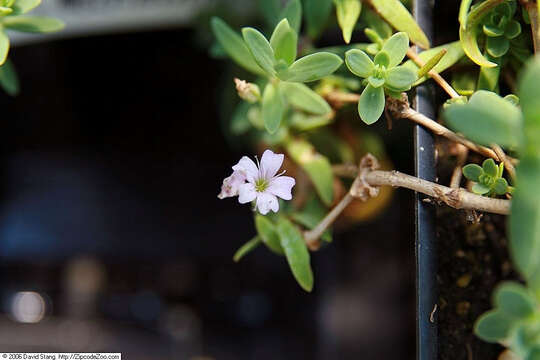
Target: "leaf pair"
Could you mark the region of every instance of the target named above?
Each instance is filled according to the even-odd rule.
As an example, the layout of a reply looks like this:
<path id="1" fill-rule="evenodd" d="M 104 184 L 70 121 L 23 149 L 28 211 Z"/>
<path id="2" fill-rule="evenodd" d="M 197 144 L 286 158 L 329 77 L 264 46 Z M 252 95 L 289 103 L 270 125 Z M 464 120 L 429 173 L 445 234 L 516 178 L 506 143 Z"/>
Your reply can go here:
<path id="1" fill-rule="evenodd" d="M 294 62 L 296 55 L 297 35 L 289 25 L 287 20 L 283 19 L 276 27 L 272 35 L 270 42 L 260 32 L 253 28 L 246 28 L 242 29 L 242 34 L 245 42 L 255 61 L 266 73 L 269 77 L 276 77 L 284 81 L 299 82 L 308 82 L 317 80 L 334 72 L 341 65 L 342 61 L 337 55 L 326 52 L 321 52 L 308 55 Z"/>
<path id="2" fill-rule="evenodd" d="M 367 80 L 367 85 L 360 97 L 358 104 L 358 112 L 362 120 L 368 124 L 372 124 L 377 121 L 383 112 L 385 104 L 385 88 L 390 94 L 395 94 L 410 89 L 413 83 L 417 80 L 417 76 L 415 72 L 408 67 L 398 66 L 405 56 L 408 49 L 409 40 L 407 34 L 403 32 L 400 32 L 395 34 L 386 41 L 381 49 L 375 56 L 373 61 L 363 50 L 353 49 L 346 52 L 346 63 L 350 71 L 356 75 Z"/>

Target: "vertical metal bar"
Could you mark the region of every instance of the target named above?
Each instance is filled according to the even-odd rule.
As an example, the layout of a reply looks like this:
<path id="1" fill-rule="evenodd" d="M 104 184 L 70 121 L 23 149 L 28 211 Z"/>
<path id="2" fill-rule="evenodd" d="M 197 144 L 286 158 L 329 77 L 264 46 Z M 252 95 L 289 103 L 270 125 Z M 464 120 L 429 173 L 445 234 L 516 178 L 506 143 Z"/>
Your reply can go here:
<path id="1" fill-rule="evenodd" d="M 437 360 L 437 325 L 436 320 L 437 286 L 436 282 L 437 266 L 436 238 L 435 229 L 435 210 L 433 206 L 424 202 L 425 196 L 415 193 L 416 237 L 415 247 L 416 261 L 416 301 L 417 343 L 417 360 Z M 436 176 L 434 139 L 432 134 L 420 126 L 414 125 L 415 171 L 417 176 L 423 179 L 434 181 Z M 429 0 L 415 0 L 414 5 L 414 14 L 417 21 L 428 37 L 432 42 L 432 11 L 433 2 Z M 415 100 L 416 110 L 431 118 L 435 116 L 433 89 L 429 84 L 417 87 Z"/>

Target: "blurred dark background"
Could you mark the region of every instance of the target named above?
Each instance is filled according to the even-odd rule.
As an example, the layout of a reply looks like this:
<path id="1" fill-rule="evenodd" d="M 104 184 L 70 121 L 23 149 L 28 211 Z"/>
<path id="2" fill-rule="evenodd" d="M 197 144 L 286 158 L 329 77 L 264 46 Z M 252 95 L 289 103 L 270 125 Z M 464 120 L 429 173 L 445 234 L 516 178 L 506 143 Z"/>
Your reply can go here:
<path id="1" fill-rule="evenodd" d="M 234 93 L 229 62 L 210 58 L 194 28 L 69 39 L 13 48 L 11 55 L 21 78 L 22 92 L 17 98 L 0 95 L 1 120 L 0 287 L 2 311 L 0 318 L 0 351 L 96 351 L 122 352 L 127 359 L 407 359 L 414 358 L 414 240 L 413 193 L 396 190 L 392 202 L 380 217 L 367 223 L 338 230 L 331 245 L 311 255 L 316 280 L 313 294 L 304 293 L 293 279 L 285 260 L 260 247 L 236 265 L 231 258 L 236 249 L 255 234 L 249 207 L 216 198 L 223 178 L 229 175 L 231 165 L 254 150 L 230 146 L 220 126 L 222 92 Z M 397 122 L 389 133 L 383 120 L 374 129 L 384 135 L 388 154 L 397 169 L 412 174 L 412 129 L 408 123 Z"/>

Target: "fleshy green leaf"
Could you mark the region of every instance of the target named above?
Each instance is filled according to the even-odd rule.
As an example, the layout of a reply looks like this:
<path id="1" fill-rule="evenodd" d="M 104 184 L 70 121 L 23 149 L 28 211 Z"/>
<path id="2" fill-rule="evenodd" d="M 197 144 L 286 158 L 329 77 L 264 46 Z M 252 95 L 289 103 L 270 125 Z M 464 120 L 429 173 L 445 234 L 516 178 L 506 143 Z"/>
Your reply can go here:
<path id="1" fill-rule="evenodd" d="M 540 138 L 538 135 L 540 132 L 540 97 L 538 93 L 538 90 L 540 82 L 540 59 L 536 58 L 528 63 L 526 69 L 520 78 L 519 87 L 519 94 L 521 106 L 524 117 L 524 132 L 527 143 L 526 148 L 527 153 L 533 154 L 535 156 L 540 156 Z"/>
<path id="2" fill-rule="evenodd" d="M 485 159 L 482 165 L 482 168 L 484 172 L 492 177 L 496 177 L 498 174 L 498 167 L 493 159 Z"/>
<path id="3" fill-rule="evenodd" d="M 476 164 L 467 164 L 469 165 L 465 165 L 462 169 L 463 174 L 467 179 L 476 182 L 480 181 L 479 180 L 479 176 L 482 175 L 483 171 L 482 167 Z"/>
<path id="4" fill-rule="evenodd" d="M 362 5 L 360 0 L 334 0 L 336 8 L 336 12 L 338 23 L 342 31 L 343 38 L 346 44 L 350 43 L 352 33 L 360 15 Z"/>
<path id="5" fill-rule="evenodd" d="M 376 77 L 374 76 L 369 76 L 367 80 L 368 80 L 369 85 L 373 86 L 371 87 L 377 88 L 383 86 L 385 82 L 385 79 Z"/>
<path id="6" fill-rule="evenodd" d="M 385 103 L 384 91 L 382 87 L 375 88 L 370 85 L 368 85 L 363 91 L 359 99 L 358 106 L 358 112 L 361 118 L 366 124 L 370 125 L 374 123 L 379 119 L 382 114 L 384 109 Z"/>
<path id="7" fill-rule="evenodd" d="M 261 241 L 259 237 L 257 236 L 256 236 L 247 242 L 238 249 L 235 253 L 233 257 L 233 261 L 235 262 L 239 262 L 243 257 L 252 251 L 260 245 Z"/>
<path id="8" fill-rule="evenodd" d="M 396 29 L 407 33 L 412 42 L 425 49 L 429 49 L 430 45 L 429 41 L 420 27 L 409 12 L 405 7 L 400 0 L 371 0 L 370 2 L 378 13 L 390 24 Z"/>
<path id="9" fill-rule="evenodd" d="M 321 115 L 328 114 L 331 110 L 331 109 L 327 102 L 319 95 L 307 86 L 301 83 L 282 82 L 280 86 L 285 97 L 290 104 L 297 108 L 314 114 Z"/>
<path id="10" fill-rule="evenodd" d="M 304 14 L 306 22 L 308 35 L 312 38 L 318 37 L 322 30 L 325 26 L 327 22 L 329 16 L 332 9 L 332 0 L 304 0 Z"/>
<path id="11" fill-rule="evenodd" d="M 475 325 L 474 332 L 478 337 L 487 342 L 496 342 L 501 341 L 509 337 L 511 332 L 513 323 L 511 319 L 501 312 L 496 310 L 492 310 L 480 316 Z"/>
<path id="12" fill-rule="evenodd" d="M 275 28 L 270 40 L 270 44 L 274 52 L 275 59 L 282 59 L 289 65 L 293 63 L 296 58 L 297 46 L 297 36 L 294 30 L 290 27 L 287 19 L 283 19 Z"/>
<path id="13" fill-rule="evenodd" d="M 387 71 L 385 83 L 392 88 L 395 89 L 404 91 L 410 89 L 412 84 L 416 81 L 417 78 L 416 73 L 409 69 L 399 66 L 389 69 L 391 70 Z"/>
<path id="14" fill-rule="evenodd" d="M 289 24 L 296 34 L 299 34 L 301 22 L 302 13 L 302 9 L 301 5 L 300 0 L 290 0 L 282 11 L 280 15 L 281 19 L 285 18 L 288 20 Z"/>
<path id="15" fill-rule="evenodd" d="M 26 13 L 30 11 L 41 4 L 41 0 L 16 0 L 12 7 L 13 11 L 12 15 L 18 15 Z"/>
<path id="16" fill-rule="evenodd" d="M 270 44 L 264 36 L 264 35 L 257 30 L 253 28 L 242 28 L 242 34 L 247 47 L 255 60 L 255 61 L 268 75 L 275 76 L 276 72 L 274 68 L 276 61 L 273 50 Z"/>
<path id="17" fill-rule="evenodd" d="M 540 158 L 526 154 L 521 160 L 516 170 L 517 185 L 512 198 L 510 222 L 510 249 L 514 264 L 517 268 L 527 280 L 533 276 L 540 270 L 540 230 L 540 191 L 538 191 L 538 179 L 540 179 Z"/>
<path id="18" fill-rule="evenodd" d="M 288 77 L 281 80 L 296 82 L 308 82 L 320 79 L 335 72 L 343 62 L 339 56 L 328 52 L 320 52 L 305 56 L 296 61 L 288 68 Z"/>
<path id="19" fill-rule="evenodd" d="M 266 73 L 258 66 L 242 38 L 239 34 L 230 28 L 224 21 L 214 16 L 211 20 L 211 27 L 214 35 L 224 50 L 236 63 L 252 73 L 264 75 Z"/>
<path id="20" fill-rule="evenodd" d="M 306 131 L 321 127 L 330 124 L 333 120 L 331 116 L 327 115 L 310 115 L 300 112 L 296 112 L 290 116 L 290 125 L 296 129 L 302 131 Z"/>
<path id="21" fill-rule="evenodd" d="M 361 50 L 355 49 L 351 49 L 345 53 L 345 61 L 347 66 L 352 73 L 362 78 L 366 78 L 370 75 L 374 68 L 374 64 L 367 54 Z"/>
<path id="22" fill-rule="evenodd" d="M 268 132 L 272 134 L 277 131 L 281 123 L 285 110 L 285 105 L 283 99 L 279 90 L 276 86 L 271 83 L 268 83 L 263 93 L 262 102 L 262 116 L 265 127 Z"/>
<path id="23" fill-rule="evenodd" d="M 418 77 L 422 77 L 429 73 L 441 60 L 445 55 L 446 55 L 447 51 L 446 49 L 442 49 L 432 57 L 418 70 L 417 75 Z"/>
<path id="24" fill-rule="evenodd" d="M 505 37 L 509 39 L 513 39 L 520 35 L 521 31 L 521 26 L 519 22 L 515 20 L 511 20 L 508 24 L 506 28 L 504 33 Z"/>
<path id="25" fill-rule="evenodd" d="M 476 194 L 482 195 L 488 193 L 490 190 L 491 189 L 487 186 L 483 184 L 479 183 L 475 183 L 472 188 L 472 191 Z"/>
<path id="26" fill-rule="evenodd" d="M 14 96 L 18 94 L 20 89 L 19 88 L 19 82 L 17 74 L 15 68 L 13 64 L 9 59 L 4 64 L 4 65 L 0 67 L 0 85 L 9 95 Z"/>
<path id="27" fill-rule="evenodd" d="M 506 315 L 517 318 L 522 319 L 534 314 L 538 306 L 534 299 L 524 286 L 520 284 L 512 282 L 506 282 L 500 285 L 499 285 L 494 295 L 494 302 L 500 311 L 504 312 Z"/>
<path id="28" fill-rule="evenodd" d="M 440 73 L 444 71 L 452 66 L 464 56 L 464 52 L 460 42 L 456 41 L 451 43 L 445 44 L 422 52 L 418 54 L 419 58 L 425 62 L 427 62 L 442 50 L 446 48 L 447 52 L 442 58 L 433 69 L 435 72 Z M 419 71 L 419 67 L 411 60 L 407 60 L 402 66 L 409 68 L 415 71 Z M 415 86 L 429 79 L 429 77 L 425 76 L 422 77 L 414 84 Z"/>
<path id="29" fill-rule="evenodd" d="M 493 57 L 488 53 L 486 56 L 486 58 L 499 66 L 494 67 L 487 67 L 481 66 L 476 88 L 479 90 L 483 90 L 494 91 L 497 89 L 498 85 L 501 68 L 501 58 L 497 58 Z"/>
<path id="30" fill-rule="evenodd" d="M 488 37 L 486 43 L 486 49 L 488 53 L 492 56 L 497 58 L 503 56 L 508 52 L 510 44 L 508 39 L 502 36 L 497 37 Z"/>
<path id="31" fill-rule="evenodd" d="M 522 123 L 521 114 L 518 108 L 494 93 L 482 90 L 475 93 L 467 104 L 453 104 L 445 108 L 444 115 L 450 127 L 460 132 L 473 141 L 486 145 L 496 143 L 502 146 L 508 146 L 513 147 L 520 144 Z"/>
<path id="32" fill-rule="evenodd" d="M 35 33 L 45 33 L 54 32 L 62 30 L 65 26 L 64 22 L 58 19 L 49 17 L 39 16 L 10 16 L 3 19 L 3 25 L 8 29 L 17 31 Z"/>
<path id="33" fill-rule="evenodd" d="M 257 230 L 259 236 L 264 244 L 273 252 L 279 255 L 283 255 L 284 251 L 281 245 L 278 233 L 277 234 L 276 226 L 265 216 L 258 214 L 255 217 L 255 226 Z"/>
<path id="34" fill-rule="evenodd" d="M 9 38 L 1 29 L 0 32 L 0 66 L 4 64 L 6 62 L 8 53 L 9 52 L 10 44 Z"/>
<path id="35" fill-rule="evenodd" d="M 399 65 L 406 55 L 407 51 L 409 47 L 409 39 L 406 33 L 402 32 L 398 32 L 388 39 L 384 44 L 381 50 L 386 52 L 390 56 L 389 68 Z"/>
<path id="36" fill-rule="evenodd" d="M 377 65 L 385 66 L 387 69 L 390 65 L 390 57 L 386 51 L 382 50 L 375 55 L 374 59 L 374 63 Z"/>
<path id="37" fill-rule="evenodd" d="M 282 247 L 292 272 L 299 285 L 307 292 L 311 292 L 313 288 L 313 283 L 314 281 L 310 263 L 310 255 L 303 238 L 298 228 L 285 218 L 281 217 L 277 223 L 277 229 Z"/>
<path id="38" fill-rule="evenodd" d="M 333 174 L 330 162 L 326 157 L 316 152 L 312 145 L 304 140 L 298 139 L 289 142 L 286 146 L 288 152 L 292 159 L 304 169 L 310 178 L 317 192 L 324 204 L 328 206 L 332 203 L 334 191 L 333 188 Z"/>

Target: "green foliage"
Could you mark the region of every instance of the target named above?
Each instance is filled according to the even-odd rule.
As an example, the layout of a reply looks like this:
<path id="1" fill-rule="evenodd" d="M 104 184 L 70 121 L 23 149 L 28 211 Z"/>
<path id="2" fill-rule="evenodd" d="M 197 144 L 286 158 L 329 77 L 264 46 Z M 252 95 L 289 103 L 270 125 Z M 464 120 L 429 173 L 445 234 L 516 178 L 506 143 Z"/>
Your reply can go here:
<path id="1" fill-rule="evenodd" d="M 256 236 L 250 240 L 240 247 L 235 253 L 233 257 L 233 261 L 235 262 L 239 262 L 243 257 L 255 249 L 260 245 L 261 241 L 260 236 Z"/>
<path id="2" fill-rule="evenodd" d="M 18 94 L 20 90 L 20 87 L 18 77 L 16 73 L 15 68 L 13 64 L 10 60 L 7 60 L 5 64 L 0 67 L 0 85 L 8 95 L 14 96 Z"/>
<path id="3" fill-rule="evenodd" d="M 370 2 L 377 12 L 391 25 L 400 31 L 406 32 L 413 43 L 414 43 L 427 50 L 430 46 L 429 41 L 424 33 L 412 16 L 402 3 L 400 0 L 371 0 Z"/>
<path id="4" fill-rule="evenodd" d="M 409 68 L 397 65 L 402 61 L 406 54 L 408 47 L 408 39 L 407 34 L 401 32 L 395 34 L 386 41 L 379 52 L 375 56 L 373 61 L 363 50 L 354 49 L 347 51 L 345 56 L 347 66 L 352 73 L 362 78 L 366 79 L 367 84 L 360 97 L 358 104 L 358 112 L 362 120 L 367 124 L 372 124 L 378 120 L 383 112 L 385 104 L 385 90 L 392 92 L 399 92 L 409 90 L 413 84 L 417 79 L 416 73 Z"/>
<path id="5" fill-rule="evenodd" d="M 279 255 L 283 255 L 284 253 L 283 249 L 280 242 L 276 227 L 269 217 L 258 214 L 255 217 L 255 226 L 257 230 L 259 236 L 262 241 L 270 250 Z"/>
<path id="6" fill-rule="evenodd" d="M 485 341 L 502 343 L 521 359 L 533 359 L 540 343 L 540 304 L 534 297 L 527 288 L 520 284 L 513 282 L 505 282 L 498 286 L 494 294 L 493 301 L 494 309 L 484 314 L 477 320 L 474 330 L 476 335 Z"/>
<path id="7" fill-rule="evenodd" d="M 326 101 L 318 94 L 310 88 L 301 83 L 283 82 L 279 85 L 282 92 L 285 96 L 289 104 L 301 110 L 318 115 L 324 115 L 330 113 L 332 110 Z"/>
<path id="8" fill-rule="evenodd" d="M 290 27 L 287 19 L 283 19 L 276 27 L 272 35 L 270 40 L 270 44 L 274 52 L 275 57 L 276 61 L 283 60 L 289 65 L 293 63 L 296 58 L 297 48 L 297 35 L 295 31 Z"/>
<path id="9" fill-rule="evenodd" d="M 292 220 L 305 227 L 309 229 L 313 229 L 325 216 L 328 210 L 319 200 L 316 196 L 312 196 L 306 203 L 302 209 L 292 213 L 291 216 Z M 332 242 L 332 235 L 330 230 L 326 230 L 321 237 L 322 240 L 326 242 Z"/>
<path id="10" fill-rule="evenodd" d="M 493 9 L 486 17 L 483 23 L 483 33 L 487 36 L 486 47 L 487 52 L 492 56 L 496 58 L 505 55 L 510 47 L 510 40 L 516 38 L 521 32 L 521 26 L 519 22 L 512 19 L 516 11 L 516 6 L 515 2 L 503 2 Z"/>
<path id="11" fill-rule="evenodd" d="M 301 58 L 293 63 L 293 64 L 285 71 L 277 76 L 281 78 L 281 80 L 295 82 L 309 82 L 318 80 L 333 73 L 340 67 L 343 62 L 339 56 L 328 52 L 319 52 Z"/>
<path id="12" fill-rule="evenodd" d="M 63 29 L 65 25 L 61 20 L 53 18 L 40 16 L 8 16 L 2 19 L 2 24 L 6 29 L 18 31 L 22 32 L 37 33 L 46 33 L 55 32 L 59 31 Z"/>
<path id="13" fill-rule="evenodd" d="M 285 103 L 281 93 L 278 87 L 272 83 L 268 83 L 265 88 L 263 93 L 262 100 L 262 117 L 265 127 L 268 132 L 272 134 L 276 132 L 280 126 L 285 110 Z"/>
<path id="14" fill-rule="evenodd" d="M 286 144 L 287 151 L 293 160 L 303 168 L 311 179 L 316 190 L 324 204 L 329 205 L 332 203 L 333 197 L 333 174 L 330 162 L 326 157 L 316 152 L 313 146 L 305 140 L 297 139 Z"/>
<path id="15" fill-rule="evenodd" d="M 474 141 L 481 144 L 488 145 L 495 143 L 503 146 L 516 148 L 520 144 L 522 135 L 522 116 L 520 110 L 510 102 L 502 98 L 495 93 L 482 90 L 475 92 L 467 104 L 454 104 L 445 108 L 444 112 L 444 116 L 449 126 Z"/>
<path id="16" fill-rule="evenodd" d="M 336 14 L 339 25 L 342 30 L 343 38 L 346 44 L 350 43 L 352 33 L 360 15 L 362 7 L 362 4 L 360 0 L 333 0 L 336 7 Z"/>
<path id="17" fill-rule="evenodd" d="M 474 193 L 487 196 L 502 195 L 506 194 L 509 190 L 508 182 L 502 177 L 504 168 L 504 164 L 500 162 L 499 166 L 496 165 L 493 159 L 487 159 L 483 163 L 481 167 L 475 164 L 469 164 L 463 167 L 462 171 L 465 177 L 469 180 L 476 182 L 472 189 Z"/>
<path id="18" fill-rule="evenodd" d="M 282 217 L 277 221 L 277 231 L 279 235 L 280 242 L 292 272 L 299 285 L 307 292 L 311 292 L 313 288 L 313 283 L 314 281 L 310 263 L 310 255 L 303 237 L 298 228 L 286 218 Z"/>
<path id="19" fill-rule="evenodd" d="M 317 38 L 325 27 L 332 9 L 332 0 L 304 0 L 304 15 L 306 22 L 308 35 L 312 38 Z"/>

